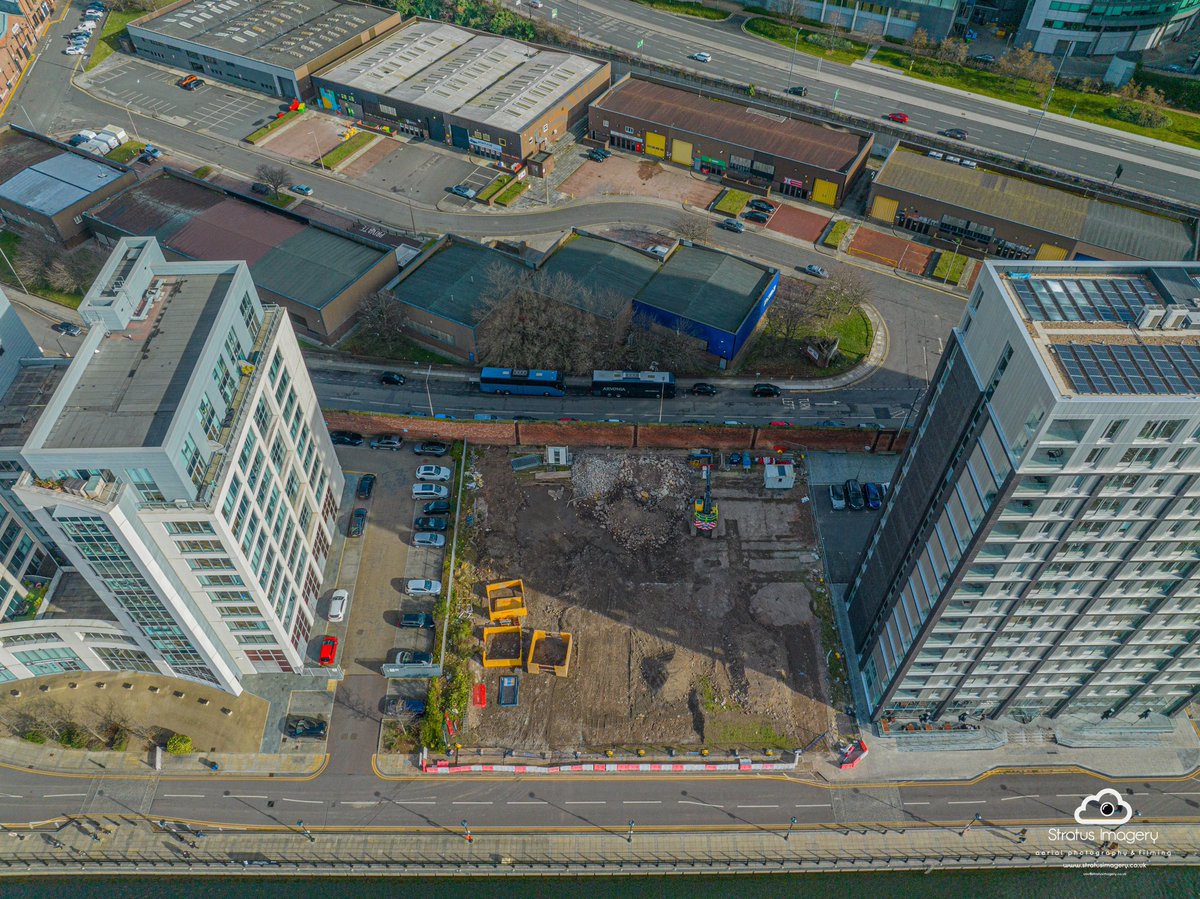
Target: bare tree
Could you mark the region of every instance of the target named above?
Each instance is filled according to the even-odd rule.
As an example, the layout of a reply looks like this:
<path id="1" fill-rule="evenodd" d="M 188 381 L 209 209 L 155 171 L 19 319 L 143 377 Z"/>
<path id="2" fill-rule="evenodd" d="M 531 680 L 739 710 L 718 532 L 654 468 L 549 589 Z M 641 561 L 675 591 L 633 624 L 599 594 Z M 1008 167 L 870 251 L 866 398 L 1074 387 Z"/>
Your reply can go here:
<path id="1" fill-rule="evenodd" d="M 810 299 L 813 291 L 812 287 L 796 278 L 787 278 L 781 280 L 767 315 L 765 330 L 766 335 L 781 342 L 790 342 L 799 337 L 812 318 Z"/>
<path id="2" fill-rule="evenodd" d="M 49 270 L 59 264 L 59 260 L 65 251 L 60 247 L 40 237 L 27 236 L 23 238 L 12 261 L 13 268 L 20 280 L 30 287 L 39 284 L 46 283 Z"/>
<path id="3" fill-rule="evenodd" d="M 948 37 L 939 43 L 936 54 L 938 59 L 958 64 L 965 62 L 968 57 L 969 49 L 965 41 L 952 37 Z"/>
<path id="4" fill-rule="evenodd" d="M 703 341 L 684 324 L 678 322 L 675 328 L 664 326 L 645 314 L 640 314 L 634 317 L 624 356 L 624 366 L 638 370 L 656 369 L 679 372 L 693 372 L 701 369 L 705 347 Z"/>
<path id="5" fill-rule="evenodd" d="M 269 186 L 274 194 L 278 194 L 291 180 L 288 170 L 282 165 L 263 163 L 258 166 L 255 171 L 255 178 Z"/>
<path id="6" fill-rule="evenodd" d="M 919 53 L 926 51 L 930 45 L 930 40 L 928 32 L 923 28 L 916 28 L 908 41 L 913 50 Z"/>
<path id="7" fill-rule="evenodd" d="M 407 309 L 396 297 L 386 290 L 378 290 L 367 296 L 360 305 L 358 329 L 359 334 L 387 348 L 394 346 L 404 338 L 404 331 L 408 321 Z"/>
<path id="8" fill-rule="evenodd" d="M 82 293 L 89 288 L 103 265 L 104 257 L 91 247 L 80 247 L 69 253 L 63 253 L 47 268 L 43 278 L 44 282 L 54 289 L 69 293 Z"/>
<path id="9" fill-rule="evenodd" d="M 685 213 L 681 213 L 676 219 L 673 225 L 673 229 L 682 239 L 700 243 L 707 243 L 711 236 L 711 221 L 706 217 Z"/>
<path id="10" fill-rule="evenodd" d="M 868 284 L 856 271 L 844 269 L 821 283 L 810 298 L 810 308 L 813 315 L 823 320 L 823 325 L 828 326 L 834 320 L 845 316 L 871 298 L 871 290 Z"/>
<path id="11" fill-rule="evenodd" d="M 997 71 L 1010 77 L 1021 78 L 1040 83 L 1047 83 L 1054 77 L 1055 69 L 1052 61 L 1045 55 L 1033 52 L 1032 44 L 1028 43 L 1022 47 L 1011 49 L 1000 57 L 996 64 Z"/>

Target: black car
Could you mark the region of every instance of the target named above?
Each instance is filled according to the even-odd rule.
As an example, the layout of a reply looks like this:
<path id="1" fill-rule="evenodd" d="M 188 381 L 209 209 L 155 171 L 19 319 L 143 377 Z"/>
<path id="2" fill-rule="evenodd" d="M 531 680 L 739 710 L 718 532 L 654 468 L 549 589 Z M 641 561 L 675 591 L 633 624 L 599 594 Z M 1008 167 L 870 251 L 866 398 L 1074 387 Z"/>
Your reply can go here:
<path id="1" fill-rule="evenodd" d="M 781 395 L 781 389 L 772 384 L 766 383 L 760 383 L 754 385 L 752 389 L 752 395 L 756 397 L 777 397 Z"/>
<path id="2" fill-rule="evenodd" d="M 419 699 L 410 699 L 393 696 L 386 699 L 384 707 L 384 714 L 388 717 L 395 717 L 401 713 L 410 714 L 417 717 L 424 715 L 426 708 L 426 701 Z"/>
<path id="3" fill-rule="evenodd" d="M 80 326 L 70 322 L 63 321 L 51 326 L 51 330 L 61 333 L 68 336 L 77 336 L 82 333 Z"/>
<path id="4" fill-rule="evenodd" d="M 427 652 L 408 650 L 401 650 L 397 652 L 395 659 L 395 664 L 406 665 L 432 665 L 433 659 L 432 654 Z"/>
<path id="5" fill-rule="evenodd" d="M 857 511 L 863 510 L 865 506 L 863 490 L 861 486 L 857 480 L 852 479 L 845 482 L 844 487 L 847 503 L 850 509 Z"/>
<path id="6" fill-rule="evenodd" d="M 434 441 L 426 441 L 413 445 L 413 453 L 417 455 L 426 456 L 435 456 L 439 457 L 443 456 L 447 453 L 449 448 L 446 444 Z"/>
<path id="7" fill-rule="evenodd" d="M 787 94 L 801 97 L 806 96 L 808 92 L 806 86 L 791 86 L 786 91 Z"/>
<path id="8" fill-rule="evenodd" d="M 272 190 L 270 186 L 261 182 L 254 182 L 251 186 L 251 191 L 257 194 L 268 196 L 272 194 Z"/>
<path id="9" fill-rule="evenodd" d="M 348 529 L 348 537 L 362 537 L 365 527 L 365 523 L 367 516 L 367 511 L 362 508 L 356 508 L 353 513 Z"/>
<path id="10" fill-rule="evenodd" d="M 382 384 L 398 386 L 405 384 L 405 377 L 400 373 L 388 371 L 381 374 L 379 381 Z"/>
<path id="11" fill-rule="evenodd" d="M 443 531 L 447 530 L 448 524 L 447 519 L 442 517 L 427 517 L 419 517 L 414 520 L 413 529 L 417 531 Z"/>
<path id="12" fill-rule="evenodd" d="M 375 474 L 366 474 L 360 477 L 356 493 L 356 497 L 362 500 L 366 500 L 371 497 L 376 480 Z"/>
<path id="13" fill-rule="evenodd" d="M 294 738 L 301 737 L 325 737 L 327 729 L 327 724 L 324 720 L 299 716 L 287 716 L 285 730 L 287 736 Z"/>
<path id="14" fill-rule="evenodd" d="M 335 430 L 330 432 L 330 436 L 332 443 L 336 445 L 361 446 L 364 442 L 364 438 L 362 434 L 355 432 L 340 430 Z"/>
<path id="15" fill-rule="evenodd" d="M 432 515 L 442 513 L 448 513 L 451 508 L 449 501 L 443 500 L 434 500 L 424 504 L 421 511 L 426 515 Z"/>
<path id="16" fill-rule="evenodd" d="M 777 209 L 774 205 L 767 201 L 759 198 L 754 198 L 749 201 L 747 205 L 752 209 L 763 212 L 772 213 Z"/>
<path id="17" fill-rule="evenodd" d="M 611 151 L 604 147 L 598 147 L 593 149 L 593 151 L 607 158 L 613 155 Z"/>
<path id="18" fill-rule="evenodd" d="M 713 385 L 703 382 L 698 382 L 691 387 L 690 392 L 694 395 L 712 396 L 718 394 L 718 389 Z"/>
<path id="19" fill-rule="evenodd" d="M 968 135 L 966 130 L 959 128 L 954 128 L 950 129 L 947 129 L 941 132 L 942 135 L 948 138 L 959 140 L 966 140 Z"/>
<path id="20" fill-rule="evenodd" d="M 764 212 L 756 210 L 753 210 L 742 213 L 742 217 L 749 221 L 762 224 L 766 224 L 769 222 L 770 216 Z"/>

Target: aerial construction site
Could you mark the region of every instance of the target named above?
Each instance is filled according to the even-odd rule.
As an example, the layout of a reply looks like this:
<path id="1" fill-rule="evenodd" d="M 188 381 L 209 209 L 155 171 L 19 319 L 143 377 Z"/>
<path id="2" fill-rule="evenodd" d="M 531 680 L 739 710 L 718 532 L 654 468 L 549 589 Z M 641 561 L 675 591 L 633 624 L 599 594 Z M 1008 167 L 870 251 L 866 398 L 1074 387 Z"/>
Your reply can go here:
<path id="1" fill-rule="evenodd" d="M 665 747 L 708 749 L 802 747 L 831 728 L 832 719 L 817 604 L 824 601 L 814 530 L 802 480 L 789 490 L 765 490 L 762 467 L 714 470 L 707 498 L 704 470 L 688 452 L 581 450 L 566 471 L 514 471 L 508 451 L 480 448 L 474 464 L 477 487 L 473 495 L 474 623 L 480 650 L 473 662 L 475 680 L 486 687 L 487 704 L 470 708 L 462 730 L 468 744 L 521 750 L 602 751 L 610 748 Z"/>

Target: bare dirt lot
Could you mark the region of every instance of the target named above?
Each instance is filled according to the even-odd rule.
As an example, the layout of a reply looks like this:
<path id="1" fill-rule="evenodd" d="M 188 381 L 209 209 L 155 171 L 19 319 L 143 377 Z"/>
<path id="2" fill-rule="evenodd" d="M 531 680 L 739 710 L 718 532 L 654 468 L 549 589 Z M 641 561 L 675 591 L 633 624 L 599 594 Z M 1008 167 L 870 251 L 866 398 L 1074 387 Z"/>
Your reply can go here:
<path id="1" fill-rule="evenodd" d="M 582 164 L 577 171 L 564 181 L 559 189 L 564 193 L 580 198 L 603 196 L 629 196 L 652 197 L 680 202 L 706 208 L 721 191 L 718 185 L 691 176 L 685 169 L 661 163 L 652 159 L 637 158 L 616 154 L 601 164 L 590 160 Z"/>
<path id="2" fill-rule="evenodd" d="M 259 145 L 279 154 L 291 157 L 305 163 L 314 163 L 319 156 L 329 152 L 341 143 L 340 134 L 346 129 L 348 122 L 310 110 L 296 121 L 264 139 Z"/>
<path id="3" fill-rule="evenodd" d="M 713 489 L 721 513 L 718 538 L 689 535 L 690 501 L 703 492 L 698 472 L 686 465 L 686 453 L 579 451 L 569 480 L 546 482 L 512 472 L 507 452 L 484 451 L 475 464 L 480 483 L 476 504 L 475 557 L 481 561 L 474 633 L 483 626 L 482 582 L 522 577 L 529 611 L 524 628 L 572 633 L 573 647 L 568 678 L 473 666 L 475 677 L 487 684 L 488 707 L 471 709 L 465 733 L 472 744 L 529 750 L 598 750 L 616 746 L 801 747 L 828 728 L 830 719 L 819 627 L 811 602 L 810 586 L 820 583 L 814 555 L 815 534 L 808 506 L 800 502 L 804 487 L 768 497 L 762 487 L 762 473 L 718 472 Z M 500 675 L 520 675 L 520 706 L 505 709 L 494 705 Z"/>

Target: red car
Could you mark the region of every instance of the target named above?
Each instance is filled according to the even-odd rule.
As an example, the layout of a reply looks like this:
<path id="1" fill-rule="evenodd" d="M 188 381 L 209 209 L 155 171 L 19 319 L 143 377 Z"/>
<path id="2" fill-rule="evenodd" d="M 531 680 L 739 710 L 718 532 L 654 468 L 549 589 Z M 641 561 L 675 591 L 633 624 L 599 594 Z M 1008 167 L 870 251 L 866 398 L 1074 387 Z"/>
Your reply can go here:
<path id="1" fill-rule="evenodd" d="M 895 112 L 887 114 L 886 118 L 894 122 L 905 124 L 909 123 L 909 118 L 907 114 L 902 112 Z"/>
<path id="2" fill-rule="evenodd" d="M 771 421 L 768 426 L 775 427 L 790 427 L 792 426 L 791 422 L 782 420 L 775 421 Z"/>
<path id="3" fill-rule="evenodd" d="M 319 652 L 319 664 L 322 666 L 333 666 L 336 660 L 338 644 L 338 638 L 334 636 L 325 636 L 322 640 Z"/>

